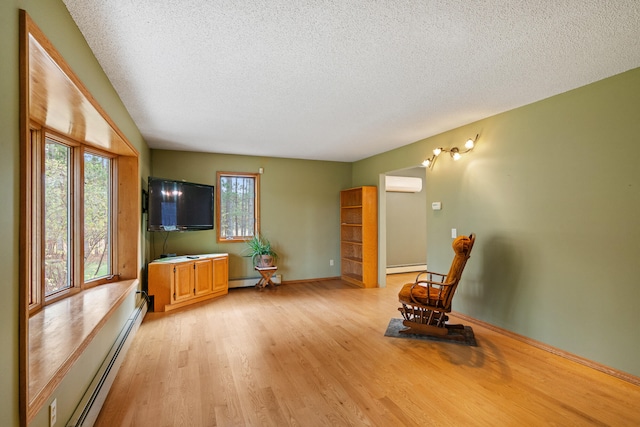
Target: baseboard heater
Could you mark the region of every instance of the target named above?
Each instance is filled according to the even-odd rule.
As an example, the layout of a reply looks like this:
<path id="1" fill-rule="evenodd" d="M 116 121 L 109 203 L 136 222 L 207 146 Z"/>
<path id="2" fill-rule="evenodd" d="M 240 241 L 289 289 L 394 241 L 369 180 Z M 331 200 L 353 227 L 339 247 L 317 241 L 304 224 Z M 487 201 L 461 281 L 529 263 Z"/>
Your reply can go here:
<path id="1" fill-rule="evenodd" d="M 229 280 L 229 284 L 228 282 L 229 289 L 235 288 L 248 287 L 252 287 L 256 285 L 259 280 L 259 276 L 254 278 L 245 278 L 235 279 Z M 282 275 L 279 274 L 272 276 L 272 282 L 278 284 L 282 283 Z"/>
<path id="2" fill-rule="evenodd" d="M 427 264 L 412 264 L 410 265 L 404 265 L 388 266 L 386 270 L 386 274 L 394 274 L 410 272 L 418 272 L 427 270 Z"/>
<path id="3" fill-rule="evenodd" d="M 88 427 L 93 426 L 105 401 L 112 384 L 123 361 L 127 351 L 148 309 L 148 303 L 146 298 L 142 298 L 131 316 L 127 321 L 89 387 L 85 393 L 74 413 L 66 425 L 68 427 Z"/>

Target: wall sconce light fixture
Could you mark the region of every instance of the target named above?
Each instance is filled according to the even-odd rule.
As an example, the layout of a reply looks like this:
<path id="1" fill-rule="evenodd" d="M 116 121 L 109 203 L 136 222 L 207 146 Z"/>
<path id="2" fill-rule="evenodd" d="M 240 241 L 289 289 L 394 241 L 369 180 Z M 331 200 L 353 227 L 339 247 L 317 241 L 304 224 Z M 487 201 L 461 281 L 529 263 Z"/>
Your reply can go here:
<path id="1" fill-rule="evenodd" d="M 444 152 L 448 152 L 453 159 L 454 160 L 459 160 L 462 156 L 470 151 L 474 148 L 479 135 L 476 135 L 474 139 L 468 139 L 464 146 L 464 151 L 461 151 L 458 147 L 454 147 L 447 149 L 441 147 L 433 150 L 433 154 L 428 158 L 423 161 L 422 164 L 425 167 L 432 168 L 439 155 Z"/>

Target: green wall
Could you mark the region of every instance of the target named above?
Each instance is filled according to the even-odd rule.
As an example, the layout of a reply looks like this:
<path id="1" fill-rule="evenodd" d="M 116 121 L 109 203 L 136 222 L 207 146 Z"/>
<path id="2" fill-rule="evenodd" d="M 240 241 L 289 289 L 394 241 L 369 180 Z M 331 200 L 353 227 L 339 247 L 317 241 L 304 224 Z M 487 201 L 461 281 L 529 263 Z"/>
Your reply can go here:
<path id="1" fill-rule="evenodd" d="M 427 209 L 428 263 L 434 270 L 446 270 L 450 261 L 450 228 L 477 233 L 478 240 L 454 304 L 458 311 L 634 375 L 640 375 L 640 336 L 637 332 L 640 316 L 636 304 L 640 299 L 640 245 L 640 202 L 639 143 L 640 69 L 453 130 L 353 164 L 269 158 L 149 150 L 127 112 L 60 0 L 5 0 L 0 3 L 0 159 L 0 197 L 7 202 L 0 207 L 0 227 L 5 245 L 0 246 L 0 268 L 4 273 L 0 306 L 0 366 L 0 425 L 18 425 L 18 239 L 19 217 L 18 51 L 18 9 L 25 9 L 58 49 L 97 100 L 140 152 L 140 179 L 144 184 L 148 174 L 214 184 L 216 171 L 256 171 L 262 166 L 262 229 L 284 255 L 280 263 L 285 280 L 339 276 L 338 213 L 338 191 L 349 186 L 378 185 L 380 173 L 416 166 L 437 146 L 461 145 L 468 137 L 480 134 L 477 148 L 457 163 L 443 157 L 426 176 L 427 205 L 441 200 L 444 210 L 437 212 Z M 214 232 L 177 233 L 169 237 L 168 249 L 177 252 L 227 252 L 231 254 L 230 278 L 252 275 L 248 260 L 240 256 L 242 244 L 216 244 Z M 102 334 L 86 352 L 97 360 L 78 362 L 68 378 L 90 378 L 100 361 L 98 355 L 113 339 Z M 57 393 L 60 425 L 66 418 L 80 387 L 65 380 Z M 150 233 L 141 233 L 141 265 L 159 254 L 160 240 Z M 117 331 L 127 313 L 119 313 L 104 331 L 110 335 Z M 147 248 L 153 238 L 155 248 Z M 337 261 L 330 268 L 328 259 Z"/>
<path id="2" fill-rule="evenodd" d="M 53 43 L 88 89 L 140 153 L 140 177 L 146 179 L 150 169 L 150 155 L 146 144 L 67 11 L 61 0 L 22 1 L 16 0 L 2 0 L 0 4 L 0 141 L 2 152 L 0 159 L 0 179 L 4 185 L 0 186 L 0 197 L 5 201 L 0 207 L 0 227 L 4 244 L 0 246 L 0 267 L 4 273 L 0 288 L 3 296 L 0 300 L 0 333 L 2 345 L 0 349 L 0 364 L 2 371 L 0 378 L 0 426 L 14 426 L 19 424 L 18 401 L 19 397 L 18 386 L 19 361 L 18 356 L 18 337 L 19 195 L 19 88 L 18 41 L 19 8 L 26 10 L 35 22 Z M 114 317 L 120 324 L 110 323 L 87 351 L 95 360 L 78 362 L 72 370 L 69 377 L 90 379 L 102 360 L 98 356 L 113 343 L 109 330 L 120 330 L 128 315 L 118 315 Z M 58 424 L 62 426 L 70 414 L 67 409 L 74 407 L 75 396 L 83 385 L 65 381 L 55 393 L 58 400 Z M 141 233 L 141 258 L 145 256 L 144 238 Z M 39 414 L 34 425 L 49 425 L 41 422 L 45 417 Z"/>
<path id="3" fill-rule="evenodd" d="M 417 165 L 437 146 L 462 146 L 467 138 L 480 134 L 477 147 L 458 162 L 442 157 L 427 174 L 426 186 L 428 207 L 434 201 L 442 201 L 442 211 L 427 210 L 427 256 L 429 269 L 446 272 L 451 261 L 451 228 L 456 228 L 460 234 L 477 233 L 477 241 L 454 303 L 454 310 L 636 376 L 640 375 L 640 311 L 637 307 L 640 296 L 640 224 L 640 119 L 640 68 L 554 97 L 473 123 L 386 153 L 357 162 L 353 166 L 353 185 L 377 184 L 379 173 Z"/>
<path id="4" fill-rule="evenodd" d="M 216 185 L 216 171 L 256 173 L 262 167 L 264 171 L 260 178 L 260 217 L 261 233 L 271 241 L 279 255 L 278 266 L 284 281 L 340 276 L 339 251 L 339 191 L 350 187 L 351 177 L 351 164 L 347 163 L 188 152 L 152 150 L 152 176 Z M 168 234 L 166 249 L 162 249 L 167 233 L 161 232 L 148 233 L 148 238 L 152 241 L 151 260 L 164 252 L 182 254 L 213 253 L 230 253 L 229 280 L 256 276 L 251 260 L 243 255 L 245 243 L 217 243 L 215 230 Z M 333 258 L 334 266 L 328 265 Z"/>

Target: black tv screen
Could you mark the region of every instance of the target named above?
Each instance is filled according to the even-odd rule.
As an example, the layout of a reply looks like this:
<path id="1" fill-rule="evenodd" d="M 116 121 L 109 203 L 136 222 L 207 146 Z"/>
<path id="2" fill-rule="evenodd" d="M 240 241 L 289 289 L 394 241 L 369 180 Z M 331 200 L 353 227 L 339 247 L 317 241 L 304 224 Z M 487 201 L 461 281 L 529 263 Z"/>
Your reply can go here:
<path id="1" fill-rule="evenodd" d="M 214 228 L 214 186 L 159 178 L 149 177 L 148 182 L 148 210 L 147 231 L 182 231 L 209 230 Z"/>

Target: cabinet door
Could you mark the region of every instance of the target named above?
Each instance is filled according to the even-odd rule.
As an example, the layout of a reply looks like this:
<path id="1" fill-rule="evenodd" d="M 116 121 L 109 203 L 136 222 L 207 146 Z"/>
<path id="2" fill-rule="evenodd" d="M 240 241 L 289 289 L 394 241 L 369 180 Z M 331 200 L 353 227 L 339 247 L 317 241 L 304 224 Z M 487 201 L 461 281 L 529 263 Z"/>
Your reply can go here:
<path id="1" fill-rule="evenodd" d="M 213 261 L 214 270 L 213 273 L 213 292 L 227 292 L 228 288 L 228 257 L 223 257 L 221 258 L 215 258 Z"/>
<path id="2" fill-rule="evenodd" d="M 188 262 L 174 265 L 174 279 L 173 302 L 179 302 L 191 298 L 194 293 L 194 262 Z"/>
<path id="3" fill-rule="evenodd" d="M 198 296 L 210 293 L 213 291 L 213 263 L 211 259 L 195 261 L 195 295 Z"/>
<path id="4" fill-rule="evenodd" d="M 150 297 L 153 297 L 154 305 L 154 311 L 164 311 L 166 305 L 171 304 L 172 300 L 174 273 L 173 265 L 160 262 L 151 262 L 148 267 L 148 293 Z"/>

